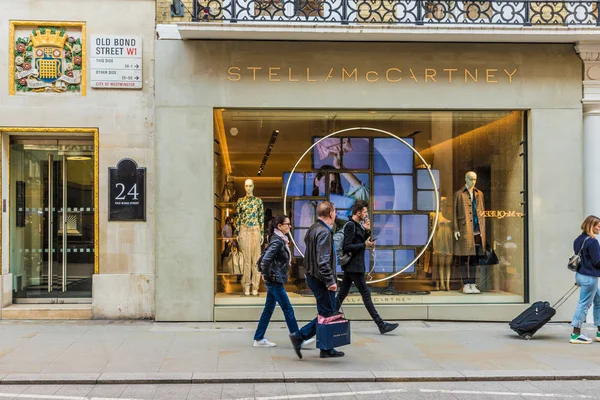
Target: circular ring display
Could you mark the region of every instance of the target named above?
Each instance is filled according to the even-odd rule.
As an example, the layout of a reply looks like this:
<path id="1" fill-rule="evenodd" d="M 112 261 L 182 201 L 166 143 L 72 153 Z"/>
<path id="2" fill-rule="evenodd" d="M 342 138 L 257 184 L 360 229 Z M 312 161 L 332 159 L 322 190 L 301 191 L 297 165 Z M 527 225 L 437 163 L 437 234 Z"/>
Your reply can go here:
<path id="1" fill-rule="evenodd" d="M 433 174 L 426 161 L 414 147 L 398 136 L 387 131 L 374 128 L 364 127 L 355 127 L 336 131 L 328 135 L 323 137 L 311 145 L 302 155 L 297 161 L 289 174 L 285 187 L 283 205 L 284 215 L 287 215 L 287 196 L 290 183 L 293 175 L 298 166 L 305 156 L 316 146 L 325 139 L 338 135 L 345 132 L 360 130 L 370 131 L 380 133 L 394 138 L 402 143 L 410 149 L 423 163 L 428 173 L 433 185 L 435 196 L 435 215 L 433 227 L 426 243 L 423 247 L 418 255 L 408 264 L 402 269 L 387 277 L 379 279 L 367 281 L 367 283 L 376 283 L 388 280 L 402 273 L 415 264 L 424 253 L 429 246 L 432 240 L 438 224 L 439 214 L 439 199 L 438 188 Z M 304 255 L 297 245 L 292 235 L 289 235 L 294 246 L 301 256 L 304 257 Z"/>

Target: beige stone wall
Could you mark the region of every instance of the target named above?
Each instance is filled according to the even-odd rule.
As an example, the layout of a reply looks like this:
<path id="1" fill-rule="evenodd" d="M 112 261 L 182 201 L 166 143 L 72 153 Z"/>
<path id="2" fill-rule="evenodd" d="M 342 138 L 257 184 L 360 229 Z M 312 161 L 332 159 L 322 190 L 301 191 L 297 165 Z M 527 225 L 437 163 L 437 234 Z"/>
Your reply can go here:
<path id="1" fill-rule="evenodd" d="M 99 129 L 99 220 L 99 267 L 100 273 L 93 278 L 93 314 L 95 318 L 151 318 L 154 314 L 154 288 L 155 278 L 154 255 L 154 231 L 155 221 L 154 198 L 154 72 L 155 2 L 151 0 L 100 0 L 92 2 L 83 2 L 76 0 L 58 0 L 50 2 L 23 0 L 18 2 L 0 2 L 0 126 L 21 127 L 82 127 Z M 34 93 L 9 95 L 8 63 L 9 57 L 9 20 L 77 21 L 86 23 L 88 41 L 95 34 L 143 36 L 143 90 L 92 89 L 88 72 L 86 97 L 70 94 Z M 121 158 L 133 158 L 139 166 L 147 168 L 147 222 L 108 222 L 108 168 L 113 167 Z M 4 245 L 6 245 L 7 227 L 4 223 L 3 230 Z M 3 178 L 8 175 L 4 164 Z M 7 193 L 3 191 L 3 198 L 7 200 Z M 8 263 L 3 252 L 4 264 Z"/>
<path id="2" fill-rule="evenodd" d="M 171 17 L 171 6 L 174 2 L 171 0 L 156 0 L 156 24 L 165 24 L 181 22 L 190 22 L 192 18 L 191 14 L 193 11 L 193 0 L 181 0 L 185 6 L 184 11 L 184 17 Z"/>

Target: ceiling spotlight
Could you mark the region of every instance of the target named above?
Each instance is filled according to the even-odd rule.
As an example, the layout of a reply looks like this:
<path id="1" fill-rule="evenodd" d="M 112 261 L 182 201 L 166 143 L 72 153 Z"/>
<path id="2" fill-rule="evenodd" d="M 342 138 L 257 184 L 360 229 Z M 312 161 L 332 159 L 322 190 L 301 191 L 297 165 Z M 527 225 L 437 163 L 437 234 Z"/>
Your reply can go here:
<path id="1" fill-rule="evenodd" d="M 230 130 L 230 131 L 231 136 L 235 136 L 234 137 L 238 135 L 239 131 L 236 127 L 232 127 Z"/>

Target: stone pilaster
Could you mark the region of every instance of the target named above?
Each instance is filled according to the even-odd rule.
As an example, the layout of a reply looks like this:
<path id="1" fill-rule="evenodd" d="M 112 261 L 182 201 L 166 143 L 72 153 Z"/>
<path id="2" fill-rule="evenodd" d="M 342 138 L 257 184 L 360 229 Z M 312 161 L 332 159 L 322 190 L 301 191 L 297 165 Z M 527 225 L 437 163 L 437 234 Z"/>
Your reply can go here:
<path id="1" fill-rule="evenodd" d="M 584 211 L 585 215 L 600 215 L 600 97 L 600 42 L 580 42 L 574 47 L 584 63 L 582 82 L 583 86 L 583 96 L 582 100 L 583 108 L 583 166 L 584 170 L 583 177 L 583 184 Z"/>

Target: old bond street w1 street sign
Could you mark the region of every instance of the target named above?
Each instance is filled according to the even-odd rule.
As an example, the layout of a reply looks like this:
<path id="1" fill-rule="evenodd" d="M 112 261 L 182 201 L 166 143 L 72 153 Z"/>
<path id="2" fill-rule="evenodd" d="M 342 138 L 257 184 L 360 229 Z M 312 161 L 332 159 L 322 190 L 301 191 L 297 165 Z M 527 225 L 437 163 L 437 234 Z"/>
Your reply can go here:
<path id="1" fill-rule="evenodd" d="M 143 85 L 142 66 L 142 38 L 138 36 L 96 35 L 91 35 L 92 42 L 90 58 L 91 84 L 91 88 L 128 89 L 141 89 Z"/>

